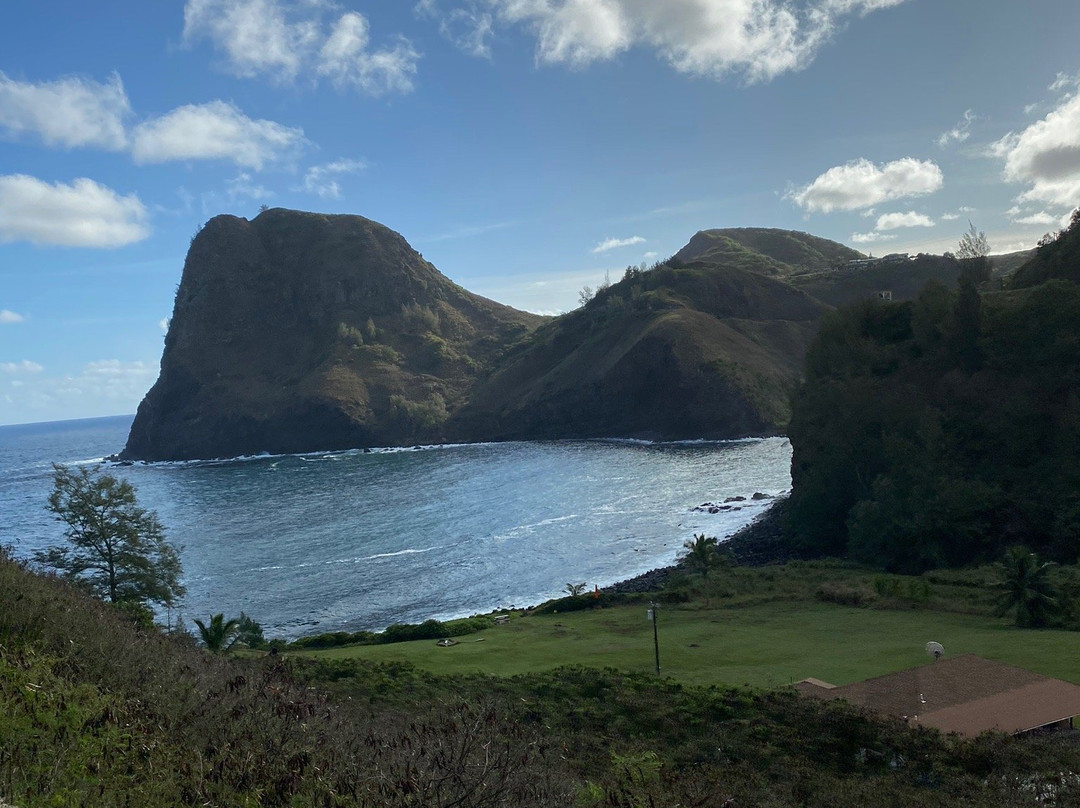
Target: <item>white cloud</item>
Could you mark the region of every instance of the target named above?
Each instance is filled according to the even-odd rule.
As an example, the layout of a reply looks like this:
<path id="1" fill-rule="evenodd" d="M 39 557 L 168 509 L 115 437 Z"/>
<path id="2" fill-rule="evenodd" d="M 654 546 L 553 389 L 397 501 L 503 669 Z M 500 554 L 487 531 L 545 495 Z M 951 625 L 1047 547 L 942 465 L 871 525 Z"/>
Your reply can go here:
<path id="1" fill-rule="evenodd" d="M 947 213 L 940 216 L 941 221 L 955 221 L 960 218 L 959 214 L 953 213 Z"/>
<path id="2" fill-rule="evenodd" d="M 17 82 L 0 71 L 0 126 L 16 134 L 35 133 L 49 146 L 76 147 L 95 147 L 118 151 L 126 148 L 127 140 L 124 121 L 131 113 L 130 104 L 118 75 L 114 74 L 106 84 L 74 76 L 50 82 L 34 83 Z"/>
<path id="3" fill-rule="evenodd" d="M 25 321 L 25 316 L 10 310 L 4 309 L 0 311 L 0 324 L 17 324 Z"/>
<path id="4" fill-rule="evenodd" d="M 213 159 L 231 160 L 239 166 L 261 170 L 265 164 L 285 159 L 293 154 L 306 143 L 302 129 L 289 127 L 267 120 L 255 120 L 246 116 L 234 105 L 219 100 L 204 104 L 182 106 L 162 116 L 142 123 L 134 131 L 133 157 L 138 164 L 157 163 L 176 160 Z"/>
<path id="5" fill-rule="evenodd" d="M 1028 189 L 1019 195 L 1018 201 L 1073 207 L 1080 199 L 1080 93 L 1067 97 L 1052 111 L 1020 133 L 1010 133 L 991 146 L 991 153 L 1005 160 L 1004 175 L 1007 181 L 1028 184 Z"/>
<path id="6" fill-rule="evenodd" d="M 614 238 L 609 238 L 604 240 L 597 244 L 590 252 L 597 254 L 623 247 L 645 243 L 646 239 L 636 235 L 631 237 L 622 239 Z"/>
<path id="7" fill-rule="evenodd" d="M 965 111 L 961 121 L 956 124 L 953 128 L 941 134 L 936 141 L 939 147 L 944 148 L 953 143 L 961 143 L 967 140 L 970 136 L 970 128 L 976 117 L 971 109 Z"/>
<path id="8" fill-rule="evenodd" d="M 420 55 L 407 40 L 400 39 L 392 49 L 370 51 L 369 25 L 365 17 L 355 12 L 348 12 L 339 19 L 319 53 L 317 73 L 332 79 L 336 86 L 354 86 L 374 96 L 395 92 L 406 93 L 411 92 Z"/>
<path id="9" fill-rule="evenodd" d="M 136 195 L 121 196 L 111 189 L 86 178 L 75 179 L 71 185 L 60 183 L 51 184 L 27 175 L 0 175 L 0 241 L 29 241 L 36 244 L 102 248 L 123 246 L 145 239 L 150 232 L 145 223 L 147 216 L 146 209 Z"/>
<path id="10" fill-rule="evenodd" d="M 798 5 L 778 0 L 597 0 L 463 0 L 450 12 L 436 12 L 436 0 L 422 0 L 418 8 L 429 14 L 442 14 L 441 21 L 455 14 L 468 32 L 471 21 L 474 42 L 481 42 L 480 54 L 486 55 L 485 26 L 494 22 L 527 27 L 537 39 L 537 61 L 581 67 L 597 61 L 609 60 L 635 46 L 650 48 L 679 72 L 718 79 L 734 73 L 744 76 L 748 81 L 766 81 L 788 71 L 799 70 L 811 62 L 819 48 L 837 32 L 846 18 L 901 4 L 905 0 L 814 0 Z M 490 11 L 495 20 L 484 19 Z"/>
<path id="11" fill-rule="evenodd" d="M 342 175 L 359 173 L 367 168 L 367 163 L 361 160 L 344 158 L 326 164 L 311 166 L 306 172 L 303 184 L 293 190 L 315 194 L 322 198 L 331 199 L 337 199 L 341 197 L 341 187 L 335 178 Z"/>
<path id="12" fill-rule="evenodd" d="M 869 232 L 867 233 L 853 233 L 850 239 L 852 243 L 861 244 L 884 242 L 893 240 L 897 238 L 896 234 L 886 235 L 876 232 Z"/>
<path id="13" fill-rule="evenodd" d="M 73 411 L 95 416 L 122 413 L 133 413 L 148 388 L 153 384 L 158 372 L 157 363 L 137 361 L 127 362 L 114 359 L 106 359 L 88 363 L 74 372 L 60 376 L 39 372 L 25 373 L 12 380 L 24 382 L 13 386 L 0 404 L 0 416 L 25 420 L 47 420 L 69 417 Z"/>
<path id="14" fill-rule="evenodd" d="M 494 19 L 491 13 L 476 7 L 452 9 L 444 12 L 438 5 L 438 0 L 420 0 L 414 8 L 419 16 L 437 21 L 441 35 L 461 50 L 476 57 L 491 58 L 491 49 L 488 41 L 494 34 Z"/>
<path id="15" fill-rule="evenodd" d="M 1031 214 L 1023 216 L 1019 216 L 1019 210 L 1015 214 L 1011 214 L 1013 223 L 1031 225 L 1059 225 L 1061 217 L 1053 215 L 1045 211 L 1041 211 Z"/>
<path id="16" fill-rule="evenodd" d="M 305 57 L 319 39 L 319 25 L 312 19 L 297 19 L 288 12 L 295 6 L 272 0 L 188 0 L 184 9 L 184 40 L 206 37 L 225 53 L 234 72 L 243 77 L 253 77 L 266 72 L 287 80 L 295 78 Z"/>
<path id="17" fill-rule="evenodd" d="M 169 329 L 171 322 L 171 318 L 166 317 L 161 319 L 158 324 L 161 331 L 163 335 L 167 333 Z"/>
<path id="18" fill-rule="evenodd" d="M 43 366 L 35 362 L 27 360 L 23 360 L 19 362 L 10 362 L 0 363 L 0 368 L 3 372 L 12 374 L 21 373 L 39 373 L 43 371 Z"/>
<path id="19" fill-rule="evenodd" d="M 886 231 L 903 228 L 920 227 L 935 227 L 934 221 L 925 215 L 912 211 L 905 213 L 890 213 L 881 215 L 878 219 L 875 227 L 876 231 Z"/>
<path id="20" fill-rule="evenodd" d="M 254 182 L 250 174 L 242 173 L 226 183 L 227 192 L 230 200 L 247 199 L 258 201 L 272 198 L 273 194 L 265 187 Z"/>
<path id="21" fill-rule="evenodd" d="M 1059 92 L 1073 90 L 1080 87 L 1080 74 L 1071 74 L 1059 72 L 1056 77 L 1054 82 L 1049 85 L 1048 89 L 1052 92 Z"/>
<path id="22" fill-rule="evenodd" d="M 390 48 L 371 50 L 368 19 L 353 10 L 340 13 L 340 7 L 328 0 L 186 0 L 184 38 L 189 43 L 205 37 L 224 53 L 233 72 L 242 77 L 268 76 L 277 81 L 291 82 L 303 75 L 326 76 L 340 86 L 351 86 L 373 95 L 411 91 L 420 55 L 408 40 L 401 38 Z"/>
<path id="23" fill-rule="evenodd" d="M 886 201 L 929 194 L 938 191 L 943 185 L 943 171 L 933 162 L 909 157 L 879 165 L 865 159 L 860 159 L 830 169 L 806 186 L 791 191 L 785 196 L 809 212 L 828 212 L 864 209 Z"/>

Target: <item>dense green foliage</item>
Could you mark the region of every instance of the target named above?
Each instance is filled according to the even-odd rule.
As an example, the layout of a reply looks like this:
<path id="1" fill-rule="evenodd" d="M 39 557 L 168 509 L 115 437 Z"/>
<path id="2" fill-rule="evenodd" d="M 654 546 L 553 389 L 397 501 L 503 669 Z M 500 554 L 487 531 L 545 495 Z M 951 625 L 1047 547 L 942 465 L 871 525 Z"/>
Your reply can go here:
<path id="1" fill-rule="evenodd" d="M 1035 258 L 1017 271 L 1010 280 L 1012 288 L 1024 288 L 1034 286 L 1051 279 L 1065 279 L 1080 283 L 1080 207 L 1073 214 L 1070 225 L 1055 238 L 1044 239 L 1037 250 Z"/>
<path id="2" fill-rule="evenodd" d="M 198 618 L 194 620 L 199 632 L 199 638 L 206 649 L 212 653 L 228 652 L 239 639 L 240 624 L 239 620 L 234 618 L 226 620 L 222 612 L 212 616 L 208 625 Z"/>
<path id="3" fill-rule="evenodd" d="M 979 295 L 972 278 L 962 276 L 957 292 L 932 283 L 913 301 L 899 304 L 864 303 L 829 315 L 807 357 L 807 379 L 796 398 L 789 432 L 794 450 L 790 520 L 795 543 L 807 554 L 845 555 L 893 570 L 913 571 L 997 560 L 1007 546 L 1022 544 L 1055 561 L 1074 562 L 1080 549 L 1080 465 L 1080 371 L 1076 360 L 1080 337 L 1080 287 L 1060 280 L 1027 290 Z"/>
<path id="4" fill-rule="evenodd" d="M 446 621 L 430 619 L 418 624 L 393 624 L 381 632 L 362 631 L 356 632 L 330 632 L 302 637 L 290 643 L 289 647 L 298 649 L 315 648 L 328 648 L 349 645 L 369 645 L 402 642 L 417 640 L 449 638 L 467 635 L 490 627 L 494 624 L 493 618 L 486 616 L 476 616 L 469 618 L 462 618 Z"/>
<path id="5" fill-rule="evenodd" d="M 1026 627 L 1040 627 L 1046 625 L 1052 615 L 1060 610 L 1061 603 L 1060 596 L 1050 580 L 1051 563 L 1041 563 L 1036 556 L 1020 546 L 1014 546 L 1007 551 L 1002 566 L 1002 576 L 997 585 L 1002 592 L 998 610 L 999 615 L 1015 613 L 1017 626 Z"/>
<path id="6" fill-rule="evenodd" d="M 138 507 L 135 488 L 128 482 L 107 474 L 95 473 L 85 466 L 74 471 L 64 466 L 54 464 L 54 485 L 48 499 L 48 508 L 64 526 L 67 545 L 36 552 L 34 558 L 37 563 L 55 570 L 86 587 L 96 596 L 114 603 L 156 603 L 170 608 L 185 591 L 180 581 L 181 565 L 177 549 L 166 540 L 163 527 L 155 512 Z"/>
<path id="7" fill-rule="evenodd" d="M 707 579 L 709 571 L 721 565 L 723 561 L 718 552 L 717 538 L 713 537 L 708 537 L 704 533 L 694 535 L 694 539 L 684 542 L 684 547 L 688 552 L 685 563 L 693 570 Z"/>

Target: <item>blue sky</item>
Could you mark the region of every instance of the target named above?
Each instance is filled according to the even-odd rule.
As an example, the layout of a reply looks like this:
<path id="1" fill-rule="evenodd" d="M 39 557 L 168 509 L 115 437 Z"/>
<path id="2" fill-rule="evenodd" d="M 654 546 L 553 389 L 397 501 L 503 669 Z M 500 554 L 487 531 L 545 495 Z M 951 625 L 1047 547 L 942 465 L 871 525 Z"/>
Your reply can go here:
<path id="1" fill-rule="evenodd" d="M 626 266 L 669 256 L 704 227 L 763 226 L 805 230 L 872 253 L 949 250 L 972 220 L 999 253 L 1032 246 L 1080 204 L 1080 5 L 1071 0 L 555 0 L 100 0 L 6 3 L 0 13 L 0 424 L 131 413 L 156 377 L 165 326 L 190 237 L 219 212 L 254 217 L 262 204 L 370 217 L 400 232 L 445 274 L 473 291 L 527 310 L 554 313 L 575 307 L 579 288 L 620 276 Z"/>

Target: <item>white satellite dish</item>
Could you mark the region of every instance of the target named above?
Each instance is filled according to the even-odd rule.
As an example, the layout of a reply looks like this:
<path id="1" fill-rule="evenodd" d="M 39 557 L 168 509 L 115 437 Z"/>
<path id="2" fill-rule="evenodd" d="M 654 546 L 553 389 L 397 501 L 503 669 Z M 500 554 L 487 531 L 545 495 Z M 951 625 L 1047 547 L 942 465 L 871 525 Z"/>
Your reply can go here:
<path id="1" fill-rule="evenodd" d="M 932 641 L 926 644 L 926 653 L 930 656 L 937 660 L 944 656 L 944 648 L 940 643 Z"/>

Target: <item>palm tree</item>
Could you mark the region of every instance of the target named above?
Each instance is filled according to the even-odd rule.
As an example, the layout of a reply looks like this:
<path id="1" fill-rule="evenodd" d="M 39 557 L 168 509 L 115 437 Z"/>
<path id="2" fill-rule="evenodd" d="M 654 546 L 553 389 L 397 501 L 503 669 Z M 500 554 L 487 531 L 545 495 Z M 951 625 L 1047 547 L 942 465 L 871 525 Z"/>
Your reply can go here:
<path id="1" fill-rule="evenodd" d="M 1059 609 L 1058 593 L 1049 579 L 1049 571 L 1053 564 L 1049 562 L 1040 563 L 1037 556 L 1021 546 L 1014 546 L 1008 550 L 1001 565 L 1002 578 L 993 586 L 1002 592 L 996 614 L 1001 617 L 1015 610 L 1016 625 L 1022 627 L 1037 627 L 1045 625 L 1048 617 Z"/>
<path id="2" fill-rule="evenodd" d="M 239 620 L 234 618 L 226 621 L 222 612 L 210 617 L 210 626 L 205 625 L 202 621 L 196 618 L 194 621 L 198 627 L 201 639 L 206 648 L 213 653 L 227 652 L 237 640 L 240 626 Z"/>
<path id="3" fill-rule="evenodd" d="M 576 597 L 582 595 L 585 590 L 587 584 L 584 582 L 579 583 L 567 583 L 564 589 L 572 597 Z"/>
<path id="4" fill-rule="evenodd" d="M 695 534 L 693 540 L 684 541 L 684 546 L 689 552 L 686 558 L 689 565 L 696 571 L 700 572 L 703 578 L 707 578 L 709 570 L 719 565 L 721 561 L 717 551 L 717 539 L 713 537 L 706 537 L 704 533 L 699 535 Z"/>

